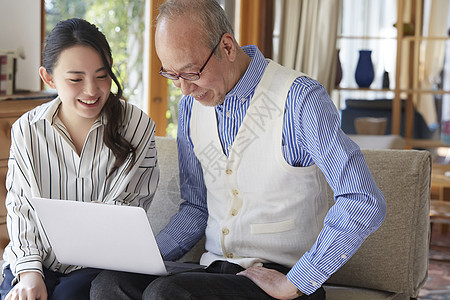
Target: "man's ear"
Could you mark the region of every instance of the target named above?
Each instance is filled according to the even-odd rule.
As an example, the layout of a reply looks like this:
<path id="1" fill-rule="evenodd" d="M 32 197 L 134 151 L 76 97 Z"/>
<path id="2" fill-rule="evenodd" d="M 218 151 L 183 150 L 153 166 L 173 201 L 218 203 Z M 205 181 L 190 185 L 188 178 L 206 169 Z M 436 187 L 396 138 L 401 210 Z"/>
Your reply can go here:
<path id="1" fill-rule="evenodd" d="M 39 69 L 39 74 L 44 83 L 48 85 L 50 88 L 55 89 L 56 87 L 54 83 L 53 76 L 49 73 L 48 72 L 45 67 L 41 66 Z"/>
<path id="2" fill-rule="evenodd" d="M 222 38 L 221 45 L 218 47 L 223 47 L 225 50 L 226 58 L 231 62 L 233 62 L 236 58 L 236 47 L 232 35 L 226 32 Z"/>

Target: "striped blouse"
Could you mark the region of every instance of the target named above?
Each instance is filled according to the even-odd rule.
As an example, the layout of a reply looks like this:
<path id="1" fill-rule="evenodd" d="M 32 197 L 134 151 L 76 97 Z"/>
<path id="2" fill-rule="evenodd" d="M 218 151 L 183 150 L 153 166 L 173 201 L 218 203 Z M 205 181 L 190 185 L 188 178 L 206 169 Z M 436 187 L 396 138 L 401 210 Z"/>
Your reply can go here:
<path id="1" fill-rule="evenodd" d="M 80 155 L 78 155 L 67 131 L 57 115 L 61 100 L 57 98 L 26 113 L 13 124 L 11 132 L 11 145 L 6 182 L 7 191 L 6 204 L 8 213 L 7 224 L 10 242 L 4 253 L 5 266 L 9 264 L 14 275 L 27 271 L 42 272 L 42 266 L 54 271 L 67 273 L 80 267 L 60 264 L 57 260 L 45 237 L 40 235 L 38 231 L 40 226 L 36 220 L 33 207 L 29 203 L 30 197 L 38 197 L 82 201 L 95 201 L 123 205 L 134 205 L 147 209 L 155 192 L 159 178 L 159 170 L 157 164 L 155 142 L 155 124 L 145 113 L 129 103 L 122 102 L 125 111 L 123 124 L 120 130 L 122 135 L 136 147 L 136 161 L 130 171 L 125 172 L 131 161 L 130 157 L 112 175 L 108 177 L 115 160 L 113 153 L 103 142 L 105 116 L 101 115 L 94 123 L 89 132 Z"/>
<path id="2" fill-rule="evenodd" d="M 315 80 L 305 77 L 299 77 L 293 84 L 287 97 L 284 120 L 282 148 L 285 159 L 290 165 L 300 167 L 316 164 L 324 174 L 334 193 L 335 204 L 329 211 L 324 221 L 324 226 L 316 242 L 308 252 L 304 254 L 286 276 L 302 291 L 309 294 L 319 287 L 352 256 L 367 236 L 378 228 L 384 219 L 386 207 L 384 197 L 372 178 L 360 149 L 341 131 L 339 114 L 324 88 Z M 204 184 L 201 166 L 193 151 L 193 146 L 189 136 L 190 115 L 193 98 L 185 95 L 179 105 L 178 140 L 181 196 L 185 200 L 178 214 L 174 216 L 168 225 L 157 237 L 158 242 L 165 259 L 177 259 L 203 236 L 207 221 L 206 188 Z M 254 92 L 268 63 L 256 46 L 245 46 L 244 50 L 252 59 L 249 67 L 244 75 L 236 85 L 226 96 L 223 104 L 216 106 L 218 131 L 224 152 L 227 156 L 251 101 Z"/>

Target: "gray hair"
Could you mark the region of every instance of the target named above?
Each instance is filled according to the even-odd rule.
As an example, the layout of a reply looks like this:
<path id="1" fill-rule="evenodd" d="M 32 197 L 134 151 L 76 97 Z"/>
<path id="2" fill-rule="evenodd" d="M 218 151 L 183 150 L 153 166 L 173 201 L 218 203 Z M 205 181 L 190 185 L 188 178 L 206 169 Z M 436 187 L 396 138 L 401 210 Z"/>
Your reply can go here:
<path id="1" fill-rule="evenodd" d="M 162 19 L 173 20 L 181 16 L 192 19 L 199 24 L 199 30 L 203 31 L 204 35 L 204 42 L 209 48 L 213 49 L 223 35 L 223 34 L 228 33 L 232 35 L 235 42 L 237 44 L 232 26 L 226 17 L 225 12 L 216 0 L 168 0 L 159 7 L 159 14 L 157 17 L 157 23 Z"/>

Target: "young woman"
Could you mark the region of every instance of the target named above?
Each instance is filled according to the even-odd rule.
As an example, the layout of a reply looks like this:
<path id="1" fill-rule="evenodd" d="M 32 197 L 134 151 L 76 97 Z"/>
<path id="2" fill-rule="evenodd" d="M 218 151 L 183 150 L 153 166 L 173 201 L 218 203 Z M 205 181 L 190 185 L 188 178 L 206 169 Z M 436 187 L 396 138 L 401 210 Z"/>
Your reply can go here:
<path id="1" fill-rule="evenodd" d="M 6 202 L 8 213 L 7 219 L 10 242 L 4 253 L 3 280 L 0 293 L 8 299 L 89 299 L 90 283 L 100 270 L 60 264 L 43 232 L 29 198 L 38 197 L 80 201 L 95 201 L 112 204 L 140 206 L 147 209 L 153 197 L 159 177 L 154 137 L 155 124 L 144 112 L 120 99 L 123 91 L 111 67 L 113 62 L 110 47 L 104 35 L 93 25 L 82 19 L 71 19 L 58 23 L 47 38 L 43 56 L 43 65 L 39 71 L 42 81 L 59 92 L 57 98 L 36 108 L 25 114 L 13 125 L 11 133 L 12 142 L 6 182 L 7 191 Z M 117 88 L 117 94 L 111 92 L 112 80 Z"/>

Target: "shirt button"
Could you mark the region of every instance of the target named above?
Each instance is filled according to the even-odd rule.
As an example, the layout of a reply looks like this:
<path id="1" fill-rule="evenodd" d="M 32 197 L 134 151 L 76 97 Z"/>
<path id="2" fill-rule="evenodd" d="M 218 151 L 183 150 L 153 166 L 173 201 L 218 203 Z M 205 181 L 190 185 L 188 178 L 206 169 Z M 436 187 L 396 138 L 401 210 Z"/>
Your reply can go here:
<path id="1" fill-rule="evenodd" d="M 226 257 L 231 259 L 232 257 L 233 259 L 233 253 L 228 253 L 227 252 Z"/>
<path id="2" fill-rule="evenodd" d="M 223 236 L 224 235 L 228 235 L 229 233 L 229 229 L 227 228 L 226 228 L 222 229 Z"/>
<path id="3" fill-rule="evenodd" d="M 311 283 L 314 287 L 318 285 L 318 283 L 314 281 L 311 281 Z"/>
<path id="4" fill-rule="evenodd" d="M 345 254 L 341 256 L 342 259 L 346 259 L 347 258 L 347 254 L 346 256 Z"/>
<path id="5" fill-rule="evenodd" d="M 227 175 L 231 175 L 232 174 L 232 170 L 230 169 L 226 169 L 226 171 L 225 171 Z"/>
<path id="6" fill-rule="evenodd" d="M 246 98 L 242 98 L 241 101 L 242 103 L 246 102 Z"/>
<path id="7" fill-rule="evenodd" d="M 231 112 L 229 109 L 226 113 L 226 116 L 229 117 L 231 116 Z"/>
<path id="8" fill-rule="evenodd" d="M 239 193 L 240 192 L 236 189 L 233 189 L 232 192 L 234 196 L 237 196 Z"/>
<path id="9" fill-rule="evenodd" d="M 239 212 L 235 209 L 232 209 L 231 214 L 232 216 L 236 216 L 238 213 Z"/>

